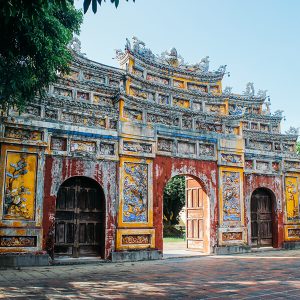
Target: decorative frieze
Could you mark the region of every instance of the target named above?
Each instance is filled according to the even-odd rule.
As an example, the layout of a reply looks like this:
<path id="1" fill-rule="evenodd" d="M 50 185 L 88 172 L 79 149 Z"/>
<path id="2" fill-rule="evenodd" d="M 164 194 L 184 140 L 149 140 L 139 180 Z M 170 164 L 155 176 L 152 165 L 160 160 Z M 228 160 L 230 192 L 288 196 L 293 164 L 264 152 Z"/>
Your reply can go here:
<path id="1" fill-rule="evenodd" d="M 69 98 L 72 98 L 72 91 L 71 89 L 67 89 L 63 88 L 54 87 L 53 91 L 55 95 Z"/>
<path id="2" fill-rule="evenodd" d="M 242 155 L 229 153 L 221 153 L 221 162 L 223 163 L 234 164 L 238 164 L 238 165 L 243 163 Z"/>
<path id="3" fill-rule="evenodd" d="M 137 121 L 141 121 L 143 119 L 142 114 L 142 112 L 141 111 L 125 108 L 124 111 L 124 117 L 129 119 L 132 120 Z"/>
<path id="4" fill-rule="evenodd" d="M 270 166 L 269 162 L 263 161 L 256 161 L 256 169 L 259 171 L 266 172 L 270 171 Z"/>
<path id="5" fill-rule="evenodd" d="M 67 140 L 66 138 L 56 137 L 52 136 L 51 139 L 50 149 L 53 150 L 62 151 L 66 151 L 67 149 Z"/>
<path id="6" fill-rule="evenodd" d="M 0 247 L 36 247 L 37 245 L 37 237 L 35 236 L 0 236 Z"/>
<path id="7" fill-rule="evenodd" d="M 177 80 L 173 80 L 173 86 L 177 88 L 183 89 L 184 87 L 184 82 L 182 81 Z"/>
<path id="8" fill-rule="evenodd" d="M 255 140 L 249 140 L 249 144 L 248 147 L 252 149 L 264 151 L 271 151 L 272 149 L 272 143 L 268 142 L 259 141 Z"/>
<path id="9" fill-rule="evenodd" d="M 289 228 L 288 231 L 288 237 L 294 239 L 300 239 L 300 228 Z"/>
<path id="10" fill-rule="evenodd" d="M 17 139 L 29 141 L 39 141 L 43 140 L 43 135 L 41 131 L 24 129 L 20 128 L 10 127 L 5 127 L 5 131 L 4 136 L 7 138 Z"/>
<path id="11" fill-rule="evenodd" d="M 63 112 L 61 116 L 62 121 L 69 122 L 75 124 L 79 124 L 87 126 L 98 127 L 106 127 L 106 119 L 104 118 L 97 118 L 89 116 L 77 114 L 72 114 L 67 112 Z"/>
<path id="12" fill-rule="evenodd" d="M 148 113 L 147 114 L 147 122 L 154 123 L 158 123 L 171 126 L 179 126 L 179 118 L 177 117 L 169 118 L 171 117 L 159 115 Z"/>
<path id="13" fill-rule="evenodd" d="M 165 152 L 169 152 L 169 153 L 173 152 L 174 142 L 174 141 L 170 139 L 158 138 L 157 146 L 157 150 L 160 151 Z"/>
<path id="14" fill-rule="evenodd" d="M 203 92 L 207 93 L 207 86 L 205 85 L 199 85 L 191 83 L 187 83 L 187 86 L 188 90 L 192 90 L 196 91 Z"/>
<path id="15" fill-rule="evenodd" d="M 132 96 L 141 98 L 146 99 L 152 101 L 154 101 L 154 93 L 153 93 L 146 91 L 133 87 L 130 88 L 130 93 Z"/>
<path id="16" fill-rule="evenodd" d="M 215 155 L 215 148 L 214 144 L 200 143 L 199 144 L 199 155 L 202 156 L 207 156 L 214 157 Z"/>
<path id="17" fill-rule="evenodd" d="M 138 152 L 147 153 L 152 153 L 152 144 L 144 143 L 134 142 L 128 141 L 124 141 L 123 144 L 123 149 L 124 151 L 135 152 L 140 153 Z"/>
<path id="18" fill-rule="evenodd" d="M 81 100 L 88 101 L 90 100 L 90 94 L 86 92 L 77 91 L 77 100 Z"/>
<path id="19" fill-rule="evenodd" d="M 45 110 L 45 118 L 48 119 L 52 119 L 57 120 L 58 118 L 58 111 L 55 109 L 49 109 L 48 106 Z"/>
<path id="20" fill-rule="evenodd" d="M 96 144 L 95 142 L 85 141 L 75 140 L 71 140 L 70 144 L 70 148 L 71 152 L 84 152 L 95 153 L 96 151 Z"/>
<path id="21" fill-rule="evenodd" d="M 285 160 L 284 163 L 284 168 L 287 170 L 293 169 L 297 169 L 300 170 L 300 162 L 298 161 L 293 161 Z"/>
<path id="22" fill-rule="evenodd" d="M 209 132 L 222 133 L 223 129 L 221 124 L 213 123 L 206 123 L 199 121 L 201 120 L 196 120 L 196 122 L 195 129 L 201 131 Z"/>
<path id="23" fill-rule="evenodd" d="M 147 80 L 150 81 L 161 84 L 165 85 L 169 85 L 169 80 L 165 78 L 160 77 L 155 75 L 152 75 L 148 73 L 146 77 Z"/>
<path id="24" fill-rule="evenodd" d="M 115 144 L 109 143 L 100 142 L 100 144 L 99 151 L 100 155 L 115 155 Z"/>
<path id="25" fill-rule="evenodd" d="M 183 99 L 173 98 L 173 105 L 176 106 L 183 108 L 189 108 L 190 106 L 190 101 L 188 100 Z"/>
<path id="26" fill-rule="evenodd" d="M 238 241 L 243 240 L 243 232 L 223 232 L 222 235 L 222 240 L 225 241 L 233 241 L 237 240 Z"/>
<path id="27" fill-rule="evenodd" d="M 122 243 L 123 245 L 138 244 L 150 244 L 151 240 L 151 235 L 149 234 L 132 234 L 130 235 L 122 235 Z"/>
<path id="28" fill-rule="evenodd" d="M 135 67 L 132 68 L 132 73 L 137 76 L 141 78 L 143 78 L 143 71 Z"/>

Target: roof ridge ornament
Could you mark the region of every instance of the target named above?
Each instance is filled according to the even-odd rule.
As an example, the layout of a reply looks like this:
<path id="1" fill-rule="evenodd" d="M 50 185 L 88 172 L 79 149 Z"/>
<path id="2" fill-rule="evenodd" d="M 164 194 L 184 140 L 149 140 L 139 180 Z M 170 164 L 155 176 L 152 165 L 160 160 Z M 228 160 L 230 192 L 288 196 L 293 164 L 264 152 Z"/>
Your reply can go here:
<path id="1" fill-rule="evenodd" d="M 179 55 L 175 47 L 172 48 L 168 51 L 163 51 L 160 55 L 156 55 L 148 48 L 146 48 L 146 44 L 141 40 L 134 35 L 131 42 L 127 37 L 126 40 L 125 49 L 125 53 L 121 50 L 116 50 L 116 58 L 120 60 L 123 58 L 126 52 L 139 55 L 140 56 L 151 61 L 161 64 L 164 64 L 176 68 L 178 68 L 185 72 L 199 74 L 206 74 L 211 75 L 214 73 L 219 76 L 225 74 L 226 70 L 226 65 L 222 65 L 215 71 L 209 71 L 209 56 L 206 56 L 201 59 L 200 62 L 193 64 L 186 63 L 181 55 Z"/>
<path id="2" fill-rule="evenodd" d="M 73 37 L 70 43 L 69 44 L 69 48 L 75 52 L 77 54 L 81 56 L 85 56 L 86 54 L 87 53 L 82 53 L 81 50 L 81 42 L 77 36 L 73 36 Z"/>
<path id="3" fill-rule="evenodd" d="M 292 135 L 299 135 L 299 127 L 295 128 L 297 127 L 290 126 L 290 127 L 285 133 L 285 134 Z"/>
<path id="4" fill-rule="evenodd" d="M 246 89 L 243 93 L 243 95 L 253 97 L 255 94 L 254 83 L 252 82 L 248 82 L 246 85 Z"/>

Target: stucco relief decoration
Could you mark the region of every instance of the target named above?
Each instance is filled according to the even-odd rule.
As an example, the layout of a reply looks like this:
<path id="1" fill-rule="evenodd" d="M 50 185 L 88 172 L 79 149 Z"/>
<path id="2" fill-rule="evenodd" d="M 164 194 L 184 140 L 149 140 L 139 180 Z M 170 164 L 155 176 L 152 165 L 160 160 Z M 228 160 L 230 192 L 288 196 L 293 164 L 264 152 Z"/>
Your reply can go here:
<path id="1" fill-rule="evenodd" d="M 215 154 L 215 148 L 213 144 L 204 144 L 200 143 L 199 146 L 199 155 L 201 155 L 214 156 Z"/>
<path id="2" fill-rule="evenodd" d="M 95 152 L 96 150 L 96 146 L 95 142 L 81 141 L 73 141 L 75 140 L 71 141 L 70 146 L 72 152 Z"/>
<path id="3" fill-rule="evenodd" d="M 150 241 L 151 235 L 146 234 L 144 235 L 123 235 L 122 238 L 122 244 L 126 245 L 129 244 L 150 244 Z"/>
<path id="4" fill-rule="evenodd" d="M 165 85 L 168 85 L 169 83 L 169 81 L 167 79 L 157 76 L 149 74 L 147 74 L 146 79 L 150 81 Z"/>
<path id="5" fill-rule="evenodd" d="M 124 162 L 124 172 L 123 195 L 123 222 L 137 223 L 148 222 L 148 165 L 146 164 L 135 163 L 129 162 Z"/>
<path id="6" fill-rule="evenodd" d="M 9 138 L 20 139 L 35 141 L 42 140 L 42 132 L 38 131 L 34 131 L 23 129 L 8 127 L 6 127 L 5 130 L 5 137 Z"/>
<path id="7" fill-rule="evenodd" d="M 286 178 L 286 191 L 287 219 L 289 221 L 294 221 L 299 220 L 299 194 L 298 189 L 297 178 L 291 178 L 293 177 L 289 178 Z"/>
<path id="8" fill-rule="evenodd" d="M 126 151 L 135 152 L 152 153 L 152 145 L 150 144 L 142 143 L 138 143 L 126 141 L 123 144 L 123 150 Z"/>
<path id="9" fill-rule="evenodd" d="M 235 154 L 231 154 L 221 153 L 221 158 L 222 162 L 226 163 L 241 164 L 242 162 L 242 156 L 240 155 Z"/>
<path id="10" fill-rule="evenodd" d="M 173 151 L 173 147 L 174 143 L 173 140 L 163 139 L 159 138 L 158 141 L 157 145 L 158 151 L 172 152 Z"/>
<path id="11" fill-rule="evenodd" d="M 224 171 L 222 175 L 223 197 L 223 220 L 226 221 L 240 221 L 241 219 L 240 195 L 241 191 L 240 190 L 240 173 L 236 172 Z"/>
<path id="12" fill-rule="evenodd" d="M 24 236 L 3 236 L 1 237 L 0 238 L 0 247 L 35 247 L 36 245 L 36 237 Z"/>
<path id="13" fill-rule="evenodd" d="M 242 232 L 224 232 L 223 234 L 222 232 L 222 237 L 223 241 L 241 240 L 242 240 Z"/>
<path id="14" fill-rule="evenodd" d="M 31 154 L 15 152 L 8 152 L 7 155 L 5 178 L 4 207 L 3 219 L 13 219 L 30 220 L 34 219 L 35 201 L 36 172 L 37 162 L 37 154 Z"/>
<path id="15" fill-rule="evenodd" d="M 288 229 L 288 237 L 293 238 L 300 238 L 300 229 L 298 228 L 294 228 L 296 229 Z"/>

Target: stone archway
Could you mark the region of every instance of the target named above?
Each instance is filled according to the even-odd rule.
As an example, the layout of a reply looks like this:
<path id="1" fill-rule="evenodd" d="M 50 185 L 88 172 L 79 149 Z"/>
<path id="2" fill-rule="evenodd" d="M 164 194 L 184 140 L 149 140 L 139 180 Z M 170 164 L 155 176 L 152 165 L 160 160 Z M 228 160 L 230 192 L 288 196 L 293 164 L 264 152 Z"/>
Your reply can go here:
<path id="1" fill-rule="evenodd" d="M 184 229 L 185 245 L 183 249 L 190 250 L 198 251 L 206 253 L 210 251 L 210 223 L 209 202 L 209 198 L 206 191 L 204 184 L 197 178 L 191 175 L 184 174 L 180 174 L 172 177 L 185 177 L 185 201 L 184 212 L 182 218 L 183 224 Z M 171 244 L 164 243 L 164 247 L 169 249 Z M 176 249 L 176 244 L 172 246 Z M 180 245 L 180 249 L 183 247 Z"/>
<path id="2" fill-rule="evenodd" d="M 276 201 L 275 196 L 273 192 L 266 188 L 257 188 L 252 194 L 251 199 L 251 203 L 250 207 L 251 211 L 251 247 L 270 247 L 274 245 L 275 237 L 275 209 Z"/>
<path id="3" fill-rule="evenodd" d="M 54 256 L 63 256 L 76 257 L 99 256 L 104 257 L 105 243 L 105 197 L 102 187 L 95 181 L 87 177 L 80 176 L 76 176 L 70 178 L 63 182 L 59 189 L 56 202 L 55 225 Z"/>

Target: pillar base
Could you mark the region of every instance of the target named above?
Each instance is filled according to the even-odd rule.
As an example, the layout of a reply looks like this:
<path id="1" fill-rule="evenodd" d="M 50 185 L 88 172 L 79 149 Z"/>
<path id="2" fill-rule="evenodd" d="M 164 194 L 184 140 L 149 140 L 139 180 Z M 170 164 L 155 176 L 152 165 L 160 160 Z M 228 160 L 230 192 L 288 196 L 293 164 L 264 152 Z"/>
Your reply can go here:
<path id="1" fill-rule="evenodd" d="M 157 250 L 139 250 L 135 251 L 124 251 L 112 252 L 111 261 L 114 262 L 129 262 L 134 261 L 153 260 L 157 260 L 162 259 L 162 253 Z"/>
<path id="2" fill-rule="evenodd" d="M 49 255 L 47 254 L 23 253 L 4 253 L 0 255 L 0 267 L 3 268 L 16 268 L 20 267 L 39 266 L 48 266 L 49 264 Z"/>
<path id="3" fill-rule="evenodd" d="M 251 247 L 246 245 L 232 245 L 228 246 L 223 246 L 215 247 L 213 250 L 214 253 L 218 255 L 225 255 L 241 253 L 250 253 L 251 251 Z"/>
<path id="4" fill-rule="evenodd" d="M 292 250 L 296 249 L 300 249 L 300 242 L 284 242 L 283 244 L 283 248 L 285 249 Z"/>

